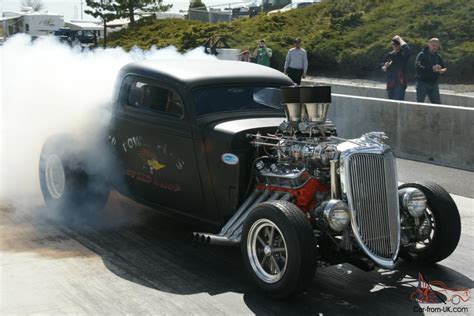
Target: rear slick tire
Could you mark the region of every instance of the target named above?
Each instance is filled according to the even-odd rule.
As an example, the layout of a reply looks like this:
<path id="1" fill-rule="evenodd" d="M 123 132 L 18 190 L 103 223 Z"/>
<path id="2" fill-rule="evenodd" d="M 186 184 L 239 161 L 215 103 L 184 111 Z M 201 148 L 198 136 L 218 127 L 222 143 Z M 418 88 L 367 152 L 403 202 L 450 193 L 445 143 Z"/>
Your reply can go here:
<path id="1" fill-rule="evenodd" d="M 315 272 L 316 264 L 316 242 L 312 228 L 302 211 L 295 205 L 289 202 L 281 201 L 272 201 L 259 204 L 248 216 L 244 224 L 241 243 L 241 250 L 244 263 L 250 277 L 257 289 L 270 296 L 277 298 L 284 298 L 302 291 L 311 283 Z"/>
<path id="2" fill-rule="evenodd" d="M 65 135 L 58 135 L 49 138 L 43 146 L 40 157 L 39 170 L 39 175 L 41 190 L 45 201 L 48 207 L 59 211 L 64 215 L 68 215 L 80 213 L 83 214 L 91 212 L 95 212 L 103 208 L 108 200 L 109 190 L 108 186 L 104 180 L 104 175 L 87 173 L 87 164 L 83 157 L 80 150 L 76 149 L 74 140 L 71 136 Z"/>

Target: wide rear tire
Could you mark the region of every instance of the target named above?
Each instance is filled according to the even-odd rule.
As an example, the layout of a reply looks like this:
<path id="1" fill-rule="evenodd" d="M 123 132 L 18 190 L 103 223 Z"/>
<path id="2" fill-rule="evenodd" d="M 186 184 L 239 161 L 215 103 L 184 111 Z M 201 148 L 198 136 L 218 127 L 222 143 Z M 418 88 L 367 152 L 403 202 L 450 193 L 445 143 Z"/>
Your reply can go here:
<path id="1" fill-rule="evenodd" d="M 95 162 L 87 161 L 87 156 L 84 151 L 79 149 L 73 137 L 66 135 L 58 135 L 49 138 L 44 144 L 41 152 L 39 168 L 39 174 L 40 184 L 44 200 L 49 208 L 58 210 L 65 214 L 93 212 L 97 211 L 103 208 L 107 201 L 109 193 L 109 187 L 106 180 L 107 176 L 99 172 L 97 168 L 89 168 Z"/>
<path id="2" fill-rule="evenodd" d="M 313 278 L 316 266 L 316 242 L 312 228 L 302 211 L 295 205 L 289 202 L 279 201 L 272 201 L 259 204 L 249 215 L 244 224 L 241 243 L 241 250 L 244 263 L 250 277 L 257 288 L 266 294 L 274 297 L 283 298 L 299 292 L 309 285 Z"/>

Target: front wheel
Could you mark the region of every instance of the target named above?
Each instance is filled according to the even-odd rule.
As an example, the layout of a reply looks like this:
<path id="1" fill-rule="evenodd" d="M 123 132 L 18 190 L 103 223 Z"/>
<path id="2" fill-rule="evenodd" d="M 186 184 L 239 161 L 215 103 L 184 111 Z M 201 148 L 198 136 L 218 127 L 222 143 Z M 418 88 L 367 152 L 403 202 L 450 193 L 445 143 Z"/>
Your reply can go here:
<path id="1" fill-rule="evenodd" d="M 285 297 L 304 289 L 312 280 L 316 265 L 316 243 L 312 228 L 302 211 L 292 203 L 280 201 L 273 201 L 260 204 L 251 212 L 244 223 L 241 246 L 243 261 L 251 279 L 258 289 L 271 296 L 278 297 Z"/>
<path id="2" fill-rule="evenodd" d="M 456 248 L 460 238 L 461 232 L 461 222 L 459 213 L 455 203 L 447 191 L 437 184 L 429 182 L 423 183 L 407 183 L 400 186 L 399 189 L 408 188 L 414 188 L 420 190 L 426 198 L 426 207 L 423 214 L 417 218 L 410 216 L 407 211 L 402 208 L 401 219 L 401 225 L 402 231 L 408 232 L 411 236 L 410 244 L 401 249 L 401 256 L 405 258 L 409 258 L 417 263 L 424 264 L 432 264 L 440 261 L 448 257 Z"/>

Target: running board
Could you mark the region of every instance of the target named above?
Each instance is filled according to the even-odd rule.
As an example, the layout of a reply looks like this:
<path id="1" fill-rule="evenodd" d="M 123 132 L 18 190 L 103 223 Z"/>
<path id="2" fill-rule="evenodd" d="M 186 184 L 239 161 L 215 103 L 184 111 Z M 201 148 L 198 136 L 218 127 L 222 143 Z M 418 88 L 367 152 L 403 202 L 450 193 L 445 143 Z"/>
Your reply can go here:
<path id="1" fill-rule="evenodd" d="M 260 190 L 256 189 L 252 193 L 244 202 L 224 226 L 218 234 L 194 232 L 194 239 L 201 242 L 213 245 L 225 245 L 229 246 L 238 245 L 241 240 L 243 225 L 248 215 L 253 208 L 259 204 L 264 202 L 276 200 L 289 201 L 292 196 L 289 192 L 280 191 Z"/>

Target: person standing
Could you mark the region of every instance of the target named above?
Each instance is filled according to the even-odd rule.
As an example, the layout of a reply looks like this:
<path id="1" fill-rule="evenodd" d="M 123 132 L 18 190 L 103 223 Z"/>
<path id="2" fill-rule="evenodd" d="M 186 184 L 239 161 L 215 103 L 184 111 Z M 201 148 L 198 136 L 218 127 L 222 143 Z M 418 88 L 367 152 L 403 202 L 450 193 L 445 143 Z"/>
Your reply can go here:
<path id="1" fill-rule="evenodd" d="M 301 84 L 301 79 L 306 77 L 307 70 L 308 66 L 307 54 L 305 50 L 301 46 L 301 41 L 298 37 L 294 41 L 295 47 L 291 48 L 288 52 L 286 58 L 284 68 L 284 73 L 288 75 L 292 81 L 299 85 Z"/>
<path id="2" fill-rule="evenodd" d="M 249 50 L 244 50 L 240 55 L 240 56 L 239 60 L 242 61 L 246 62 L 250 62 L 250 54 Z"/>
<path id="3" fill-rule="evenodd" d="M 272 49 L 267 47 L 265 43 L 265 40 L 261 39 L 263 40 L 260 40 L 259 45 L 253 54 L 256 59 L 256 63 L 262 65 L 266 66 L 270 66 L 270 59 L 272 55 Z"/>
<path id="4" fill-rule="evenodd" d="M 440 74 L 444 74 L 447 70 L 445 66 L 442 58 L 438 53 L 440 42 L 438 38 L 431 38 L 428 43 L 428 46 L 423 49 L 417 56 L 415 61 L 416 73 L 416 88 L 417 102 L 424 102 L 427 95 L 429 98 L 431 103 L 440 104 L 441 102 L 438 84 L 437 82 Z"/>
<path id="5" fill-rule="evenodd" d="M 410 49 L 408 45 L 400 36 L 396 35 L 392 39 L 391 43 L 393 50 L 385 56 L 382 65 L 382 70 L 387 73 L 387 86 L 386 86 L 389 99 L 398 100 L 405 100 L 405 93 L 407 86 L 406 72 L 408 60 L 410 56 Z"/>

